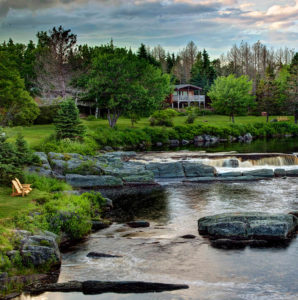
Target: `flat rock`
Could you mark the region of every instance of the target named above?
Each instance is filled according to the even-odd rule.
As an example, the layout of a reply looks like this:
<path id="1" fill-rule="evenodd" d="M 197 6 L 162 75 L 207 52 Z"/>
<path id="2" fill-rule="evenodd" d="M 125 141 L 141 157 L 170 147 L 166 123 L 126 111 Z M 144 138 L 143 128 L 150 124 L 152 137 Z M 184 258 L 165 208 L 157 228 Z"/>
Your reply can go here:
<path id="1" fill-rule="evenodd" d="M 181 163 L 179 162 L 170 162 L 168 163 L 150 163 L 146 165 L 146 169 L 153 172 L 154 176 L 160 178 L 176 178 L 183 177 L 185 176 L 183 168 Z"/>
<path id="2" fill-rule="evenodd" d="M 288 240 L 294 233 L 298 224 L 298 219 L 296 216 L 287 214 L 271 214 L 255 212 L 250 212 L 246 213 L 229 213 L 210 216 L 205 217 L 198 220 L 198 228 L 200 234 L 209 236 L 212 239 L 246 240 L 257 240 L 280 241 Z"/>
<path id="3" fill-rule="evenodd" d="M 96 258 L 118 258 L 123 257 L 118 255 L 113 255 L 104 253 L 94 252 L 89 252 L 87 255 L 87 257 Z"/>
<path id="4" fill-rule="evenodd" d="M 298 169 L 293 169 L 291 170 L 286 170 L 286 176 L 293 177 L 294 177 L 298 176 Z"/>
<path id="5" fill-rule="evenodd" d="M 245 171 L 243 172 L 243 176 L 249 176 L 266 177 L 274 177 L 274 171 L 271 169 L 257 169 L 255 170 Z"/>
<path id="6" fill-rule="evenodd" d="M 80 187 L 84 188 L 91 187 L 119 187 L 123 186 L 123 183 L 121 179 L 113 176 L 103 175 L 105 176 L 91 175 L 86 175 L 70 174 L 66 174 L 65 178 L 67 183 L 74 187 Z"/>
<path id="7" fill-rule="evenodd" d="M 286 176 L 286 172 L 285 169 L 279 168 L 278 168 L 274 170 L 274 175 L 277 177 L 282 177 Z"/>
<path id="8" fill-rule="evenodd" d="M 147 221 L 143 221 L 139 220 L 141 221 L 132 221 L 127 223 L 128 226 L 133 228 L 146 227 L 150 227 L 150 223 Z"/>
<path id="9" fill-rule="evenodd" d="M 195 239 L 196 237 L 196 236 L 191 234 L 188 234 L 181 236 L 181 238 L 186 239 Z"/>
<path id="10" fill-rule="evenodd" d="M 212 166 L 205 165 L 201 163 L 191 162 L 186 162 L 186 161 L 182 163 L 183 169 L 186 177 L 211 177 L 215 175 L 216 173 L 216 169 Z"/>

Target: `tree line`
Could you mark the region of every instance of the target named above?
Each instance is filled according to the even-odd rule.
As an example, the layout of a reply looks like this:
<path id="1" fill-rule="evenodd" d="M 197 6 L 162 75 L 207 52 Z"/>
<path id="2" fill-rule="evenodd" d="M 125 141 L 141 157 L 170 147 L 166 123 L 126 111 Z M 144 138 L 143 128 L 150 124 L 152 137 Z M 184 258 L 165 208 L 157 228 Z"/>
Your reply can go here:
<path id="1" fill-rule="evenodd" d="M 175 53 L 168 52 L 159 45 L 151 49 L 142 43 L 135 54 L 130 50 L 114 46 L 113 41 L 106 45 L 94 46 L 78 45 L 76 35 L 60 26 L 51 30 L 38 32 L 36 44 L 31 41 L 26 45 L 21 43 L 16 43 L 11 40 L 0 44 L 0 80 L 2 88 L 0 88 L 0 121 L 2 126 L 10 125 L 29 124 L 38 114 L 38 109 L 31 97 L 38 96 L 43 99 L 49 99 L 49 105 L 55 99 L 60 98 L 64 99 L 69 97 L 91 103 L 97 108 L 104 108 L 107 112 L 110 126 L 114 127 L 120 115 L 125 115 L 136 121 L 140 115 L 147 115 L 162 106 L 164 98 L 172 91 L 172 84 L 189 83 L 202 87 L 204 93 L 208 96 L 214 82 L 221 77 L 232 75 L 236 78 L 247 75 L 247 81 L 251 81 L 251 88 L 249 92 L 256 100 L 254 105 L 249 105 L 250 112 L 258 114 L 263 111 L 267 111 L 267 116 L 274 114 L 294 114 L 296 122 L 298 117 L 297 82 L 297 65 L 298 55 L 294 50 L 286 48 L 274 50 L 270 49 L 259 41 L 252 45 L 243 42 L 239 45 L 234 45 L 227 53 L 222 55 L 217 59 L 212 59 L 205 48 L 201 52 L 193 41 L 189 42 L 184 49 Z M 226 113 L 217 105 L 213 106 L 219 112 Z"/>

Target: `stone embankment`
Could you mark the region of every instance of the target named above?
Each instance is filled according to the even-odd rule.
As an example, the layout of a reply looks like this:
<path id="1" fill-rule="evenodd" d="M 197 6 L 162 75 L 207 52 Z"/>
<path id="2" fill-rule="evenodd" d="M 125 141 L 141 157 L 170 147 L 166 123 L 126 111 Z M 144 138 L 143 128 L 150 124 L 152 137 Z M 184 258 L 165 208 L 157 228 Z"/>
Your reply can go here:
<path id="1" fill-rule="evenodd" d="M 255 246 L 270 246 L 275 244 L 286 243 L 294 236 L 298 227 L 298 218 L 293 213 L 287 214 L 271 214 L 256 212 L 249 212 L 245 213 L 227 213 L 204 217 L 198 220 L 198 230 L 201 235 L 209 237 L 213 246 L 221 248 L 241 248 L 248 245 Z"/>
<path id="2" fill-rule="evenodd" d="M 164 178 L 180 178 L 186 183 L 198 182 L 237 181 L 247 181 L 262 180 L 277 177 L 287 177 L 298 176 L 298 168 L 286 169 L 279 167 L 250 170 L 219 172 L 213 167 L 194 160 L 190 161 L 185 160 L 160 162 L 147 162 L 135 160 L 136 152 L 108 152 L 100 155 L 92 156 L 85 156 L 74 153 L 67 153 L 63 154 L 50 152 L 47 156 L 44 152 L 36 152 L 41 160 L 41 165 L 28 167 L 28 172 L 36 172 L 41 175 L 54 177 L 65 181 L 75 188 L 116 188 L 128 186 L 133 186 L 156 185 L 155 179 Z M 238 168 L 240 162 L 236 159 L 230 158 L 223 161 L 222 167 L 234 168 Z"/>

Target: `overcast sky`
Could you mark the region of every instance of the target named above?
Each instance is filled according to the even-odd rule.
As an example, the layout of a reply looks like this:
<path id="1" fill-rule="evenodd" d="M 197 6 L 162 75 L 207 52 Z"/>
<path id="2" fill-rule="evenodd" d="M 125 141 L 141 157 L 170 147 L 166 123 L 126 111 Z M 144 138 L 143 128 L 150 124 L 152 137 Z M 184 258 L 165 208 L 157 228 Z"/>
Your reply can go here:
<path id="1" fill-rule="evenodd" d="M 11 37 L 14 41 L 25 42 L 31 39 L 35 40 L 36 31 L 47 30 L 55 26 L 62 25 L 78 35 L 78 42 L 93 45 L 107 43 L 112 37 L 117 46 L 126 46 L 136 49 L 142 42 L 150 46 L 160 45 L 170 51 L 177 51 L 185 46 L 192 39 L 200 49 L 205 48 L 214 56 L 223 53 L 235 43 L 239 44 L 242 40 L 252 43 L 260 40 L 269 46 L 282 47 L 298 48 L 298 0 L 253 0 L 249 1 L 245 0 L 0 0 L 0 41 L 7 40 Z"/>

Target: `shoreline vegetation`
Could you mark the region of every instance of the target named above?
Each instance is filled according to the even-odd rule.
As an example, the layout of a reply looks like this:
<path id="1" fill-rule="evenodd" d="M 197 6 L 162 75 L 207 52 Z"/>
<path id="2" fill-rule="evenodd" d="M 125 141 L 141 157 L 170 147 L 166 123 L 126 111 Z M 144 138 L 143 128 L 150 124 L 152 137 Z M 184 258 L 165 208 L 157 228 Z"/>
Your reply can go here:
<path id="1" fill-rule="evenodd" d="M 117 127 L 113 129 L 108 127 L 107 121 L 102 119 L 95 119 L 92 121 L 82 120 L 87 130 L 86 136 L 81 140 L 62 139 L 60 140 L 56 139 L 54 126 L 50 124 L 44 125 L 34 125 L 30 127 L 19 127 L 5 128 L 9 141 L 13 141 L 18 134 L 22 134 L 32 149 L 43 152 L 78 153 L 84 155 L 93 155 L 99 150 L 107 146 L 115 149 L 119 148 L 133 150 L 145 150 L 149 149 L 153 146 L 171 145 L 176 146 L 198 142 L 203 142 L 206 137 L 200 138 L 207 135 L 207 141 L 212 141 L 213 143 L 222 142 L 244 141 L 244 136 L 249 133 L 252 139 L 277 138 L 283 137 L 298 136 L 298 126 L 293 121 L 293 117 L 287 117 L 289 121 L 275 122 L 266 123 L 266 117 L 242 116 L 237 117 L 237 123 L 233 124 L 230 123 L 228 117 L 219 115 L 207 115 L 197 118 L 193 124 L 185 124 L 186 116 L 177 116 L 173 118 L 173 127 L 159 126 L 149 126 L 149 122 L 148 118 L 142 118 L 132 129 L 129 119 L 120 118 Z M 277 116 L 270 119 L 275 121 L 279 118 Z"/>

